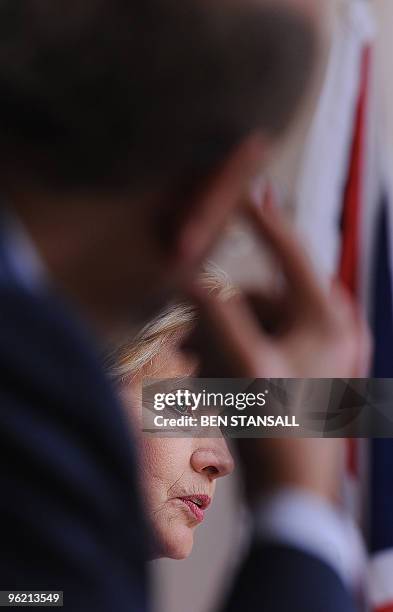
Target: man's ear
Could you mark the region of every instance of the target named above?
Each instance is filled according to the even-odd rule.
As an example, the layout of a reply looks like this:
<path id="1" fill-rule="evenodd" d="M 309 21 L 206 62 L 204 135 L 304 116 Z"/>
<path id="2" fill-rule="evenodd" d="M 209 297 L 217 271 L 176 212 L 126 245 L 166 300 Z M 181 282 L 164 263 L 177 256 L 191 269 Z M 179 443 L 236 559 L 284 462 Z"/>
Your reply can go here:
<path id="1" fill-rule="evenodd" d="M 220 235 L 221 231 L 230 217 L 232 212 L 239 206 L 250 185 L 250 180 L 261 167 L 266 155 L 266 142 L 260 134 L 254 134 L 242 142 L 228 155 L 227 159 L 199 184 L 192 185 L 189 190 L 177 195 L 173 211 L 173 217 L 170 212 L 165 224 L 169 234 L 169 240 L 167 252 L 173 264 L 188 267 L 193 266 L 203 260 Z M 168 228 L 168 223 L 173 226 Z"/>

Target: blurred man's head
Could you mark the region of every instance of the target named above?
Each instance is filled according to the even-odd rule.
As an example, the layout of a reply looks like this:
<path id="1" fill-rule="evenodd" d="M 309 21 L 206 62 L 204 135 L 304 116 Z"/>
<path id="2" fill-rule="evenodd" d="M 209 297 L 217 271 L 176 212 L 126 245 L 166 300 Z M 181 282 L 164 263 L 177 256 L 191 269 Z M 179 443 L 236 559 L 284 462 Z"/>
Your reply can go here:
<path id="1" fill-rule="evenodd" d="M 208 250 L 269 146 L 285 130 L 296 109 L 311 72 L 315 50 L 313 0 L 181 0 L 56 0 L 4 0 L 0 5 L 0 176 L 4 191 L 29 228 L 57 281 L 99 318 L 144 314 L 189 276 Z"/>

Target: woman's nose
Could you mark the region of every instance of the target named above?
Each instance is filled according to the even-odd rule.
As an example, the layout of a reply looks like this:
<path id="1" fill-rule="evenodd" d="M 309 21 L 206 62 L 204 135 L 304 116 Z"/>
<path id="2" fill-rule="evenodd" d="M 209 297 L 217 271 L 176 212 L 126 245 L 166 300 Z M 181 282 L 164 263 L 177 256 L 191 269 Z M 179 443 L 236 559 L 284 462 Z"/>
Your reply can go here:
<path id="1" fill-rule="evenodd" d="M 199 440 L 199 446 L 192 454 L 190 461 L 193 469 L 199 473 L 205 473 L 213 480 L 230 474 L 234 469 L 234 461 L 232 456 L 225 441 L 217 438 L 213 439 Z"/>

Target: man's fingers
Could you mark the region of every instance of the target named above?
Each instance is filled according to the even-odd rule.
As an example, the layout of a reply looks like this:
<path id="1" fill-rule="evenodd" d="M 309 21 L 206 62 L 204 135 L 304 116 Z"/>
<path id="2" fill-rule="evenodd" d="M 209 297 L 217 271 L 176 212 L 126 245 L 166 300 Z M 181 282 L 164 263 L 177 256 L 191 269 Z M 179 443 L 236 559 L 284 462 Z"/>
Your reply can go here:
<path id="1" fill-rule="evenodd" d="M 353 317 L 355 330 L 357 338 L 357 354 L 354 376 L 356 378 L 361 377 L 361 378 L 370 376 L 373 351 L 373 338 L 368 324 L 359 306 L 355 302 L 353 305 Z"/>
<path id="2" fill-rule="evenodd" d="M 373 339 L 369 328 L 361 314 L 359 312 L 358 321 L 359 336 L 358 351 L 358 359 L 355 372 L 355 377 L 366 377 L 370 376 L 373 351 Z"/>
<path id="3" fill-rule="evenodd" d="M 281 266 L 288 284 L 293 293 L 293 299 L 300 301 L 308 307 L 314 307 L 325 310 L 326 302 L 326 297 L 320 286 L 310 262 L 298 239 L 293 236 L 293 229 L 289 230 L 280 213 L 271 204 L 271 197 L 268 192 L 266 202 L 262 209 L 258 209 L 254 204 L 246 204 L 246 211 L 261 239 L 267 242 Z"/>
<path id="4" fill-rule="evenodd" d="M 284 296 L 273 292 L 269 295 L 258 292 L 252 292 L 245 297 L 251 308 L 263 331 L 271 337 L 274 338 L 280 337 L 289 332 L 296 318 L 290 301 Z"/>
<path id="5" fill-rule="evenodd" d="M 349 291 L 340 282 L 334 279 L 330 295 L 331 308 L 336 324 L 342 335 L 351 337 L 355 353 L 353 377 L 364 377 L 369 375 L 370 370 L 373 344 L 371 332 L 359 305 L 355 301 Z"/>
<path id="6" fill-rule="evenodd" d="M 185 348 L 196 352 L 202 357 L 202 366 L 204 375 L 222 377 L 228 376 L 245 377 L 257 377 L 259 373 L 258 355 L 260 355 L 263 349 L 268 349 L 267 345 L 268 341 L 249 307 L 244 299 L 238 295 L 225 302 L 214 296 L 210 295 L 199 287 L 195 287 L 189 296 L 197 305 L 199 312 L 199 320 L 196 331 L 192 335 Z"/>

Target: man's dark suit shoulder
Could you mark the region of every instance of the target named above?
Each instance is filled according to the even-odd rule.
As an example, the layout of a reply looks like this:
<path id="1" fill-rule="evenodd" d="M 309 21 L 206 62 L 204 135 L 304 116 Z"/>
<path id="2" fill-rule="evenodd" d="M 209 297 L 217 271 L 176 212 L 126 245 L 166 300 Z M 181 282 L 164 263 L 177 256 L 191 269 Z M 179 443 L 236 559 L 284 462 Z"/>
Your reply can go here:
<path id="1" fill-rule="evenodd" d="M 145 610 L 146 603 L 145 548 L 145 529 L 136 485 L 134 456 L 130 432 L 114 393 L 104 374 L 86 331 L 54 296 L 38 297 L 17 288 L 0 287 L 0 526 L 1 539 L 0 582 L 2 589 L 63 589 L 66 609 L 74 611 Z"/>
<path id="2" fill-rule="evenodd" d="M 226 612 L 355 612 L 355 605 L 350 593 L 336 572 L 324 562 L 310 554 L 288 546 L 270 543 L 254 545 L 240 571 L 232 591 L 227 599 Z"/>

